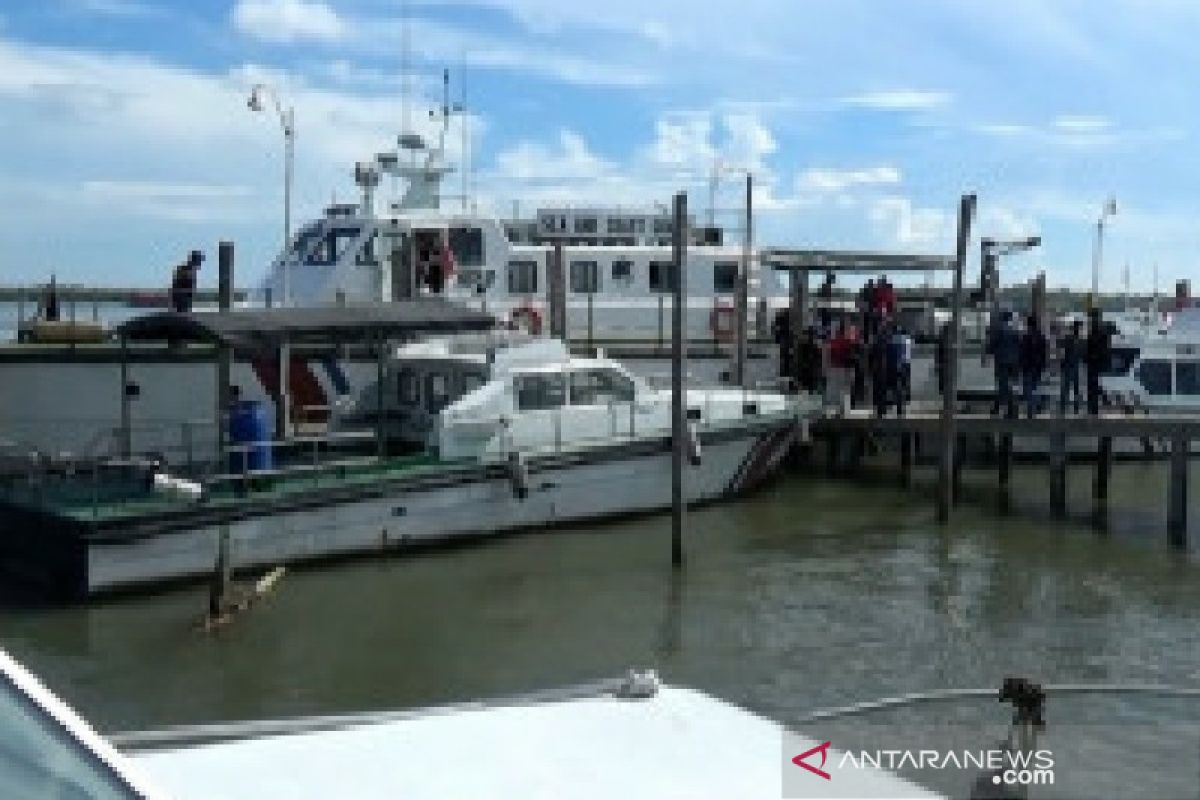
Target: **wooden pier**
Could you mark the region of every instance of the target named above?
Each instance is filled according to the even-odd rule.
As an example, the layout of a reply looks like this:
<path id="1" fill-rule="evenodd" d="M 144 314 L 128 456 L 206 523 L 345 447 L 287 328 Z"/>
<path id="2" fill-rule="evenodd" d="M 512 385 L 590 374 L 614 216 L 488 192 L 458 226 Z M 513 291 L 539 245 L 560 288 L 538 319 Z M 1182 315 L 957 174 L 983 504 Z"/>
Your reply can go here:
<path id="1" fill-rule="evenodd" d="M 1193 416 L 1136 417 L 1127 415 L 1075 416 L 1043 416 L 1015 419 L 975 414 L 954 414 L 954 464 L 948 476 L 939 475 L 939 481 L 948 481 L 949 486 L 939 485 L 939 497 L 947 490 L 952 497 L 959 497 L 967 443 L 971 439 L 991 441 L 994 446 L 997 483 L 1001 502 L 1006 508 L 1011 501 L 1011 477 L 1015 438 L 1045 438 L 1050 508 L 1054 516 L 1066 516 L 1067 505 L 1068 438 L 1087 437 L 1095 438 L 1093 493 L 1093 511 L 1101 520 L 1107 509 L 1114 440 L 1126 438 L 1140 441 L 1155 439 L 1170 442 L 1168 491 L 1165 499 L 1168 536 L 1173 545 L 1183 547 L 1187 545 L 1188 476 L 1191 441 L 1200 440 L 1200 418 Z M 845 461 L 856 463 L 865 451 L 868 439 L 896 441 L 901 485 L 912 488 L 915 462 L 921 440 L 940 443 L 945 435 L 945 419 L 942 414 L 919 411 L 902 417 L 879 418 L 870 413 L 855 411 L 843 416 L 827 416 L 811 422 L 811 437 L 826 442 L 829 470 L 836 471 Z"/>

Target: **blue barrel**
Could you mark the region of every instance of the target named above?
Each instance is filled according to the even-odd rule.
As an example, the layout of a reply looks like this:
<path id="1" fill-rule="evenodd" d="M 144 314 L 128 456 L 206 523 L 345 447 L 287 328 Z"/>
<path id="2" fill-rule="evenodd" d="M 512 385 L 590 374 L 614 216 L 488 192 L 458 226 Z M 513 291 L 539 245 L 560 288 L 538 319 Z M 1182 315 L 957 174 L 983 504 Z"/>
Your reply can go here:
<path id="1" fill-rule="evenodd" d="M 245 470 L 257 470 L 272 469 L 272 450 L 270 446 L 272 435 L 272 423 L 264 403 L 256 400 L 239 400 L 232 407 L 229 419 L 229 441 L 232 446 L 240 449 L 230 453 L 230 471 L 238 474 Z"/>

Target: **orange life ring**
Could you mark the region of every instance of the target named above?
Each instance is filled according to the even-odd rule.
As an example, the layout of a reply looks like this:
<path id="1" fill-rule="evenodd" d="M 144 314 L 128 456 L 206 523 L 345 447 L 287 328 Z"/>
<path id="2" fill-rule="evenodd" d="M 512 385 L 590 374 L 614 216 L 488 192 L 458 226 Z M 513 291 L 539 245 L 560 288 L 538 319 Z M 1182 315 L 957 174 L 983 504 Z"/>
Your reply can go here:
<path id="1" fill-rule="evenodd" d="M 726 303 L 719 303 L 714 305 L 710 315 L 709 323 L 710 331 L 718 341 L 731 341 L 735 332 L 736 317 L 734 305 Z"/>
<path id="2" fill-rule="evenodd" d="M 513 309 L 510 315 L 510 321 L 513 326 L 519 329 L 523 329 L 532 335 L 540 335 L 542 328 L 542 316 L 540 311 L 536 308 L 530 305 L 524 305 Z"/>

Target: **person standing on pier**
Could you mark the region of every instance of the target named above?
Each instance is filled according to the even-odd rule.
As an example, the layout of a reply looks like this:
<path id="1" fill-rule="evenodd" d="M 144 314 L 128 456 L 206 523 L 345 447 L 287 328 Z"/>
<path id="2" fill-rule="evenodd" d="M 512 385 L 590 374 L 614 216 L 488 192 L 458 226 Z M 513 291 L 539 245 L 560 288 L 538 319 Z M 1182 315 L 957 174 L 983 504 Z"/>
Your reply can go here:
<path id="1" fill-rule="evenodd" d="M 197 274 L 204 257 L 200 251 L 191 251 L 187 261 L 176 266 L 173 274 L 170 292 L 171 307 L 175 312 L 185 313 L 191 311 L 197 282 Z"/>
<path id="2" fill-rule="evenodd" d="M 42 316 L 44 320 L 51 322 L 57 322 L 60 317 L 60 308 L 56 283 L 56 276 L 52 274 L 50 283 L 44 297 L 42 309 Z"/>
<path id="3" fill-rule="evenodd" d="M 886 353 L 885 376 L 888 405 L 894 402 L 898 416 L 903 417 L 908 396 L 908 381 L 911 352 L 911 341 L 902 326 L 890 322 L 886 329 L 888 335 L 879 337 L 886 340 Z"/>
<path id="4" fill-rule="evenodd" d="M 875 333 L 874 337 L 867 342 L 866 362 L 869 375 L 871 400 L 877 417 L 884 417 L 890 404 L 893 382 L 893 372 L 890 355 L 890 345 L 891 333 L 890 326 L 885 323 Z"/>
<path id="5" fill-rule="evenodd" d="M 797 348 L 797 383 L 802 390 L 812 393 L 819 391 L 821 386 L 822 354 L 814 329 L 810 326 L 804 330 Z"/>
<path id="6" fill-rule="evenodd" d="M 1061 339 L 1059 356 L 1061 380 L 1060 387 L 1060 413 L 1065 415 L 1068 401 L 1073 392 L 1073 413 L 1078 414 L 1080 410 L 1081 394 L 1080 377 L 1079 373 L 1081 363 L 1084 359 L 1084 342 L 1081 336 L 1082 324 L 1078 319 L 1071 323 L 1068 333 Z"/>
<path id="7" fill-rule="evenodd" d="M 998 325 L 993 328 L 988 348 L 992 356 L 995 382 L 995 397 L 992 410 L 992 416 L 998 415 L 1002 405 L 1008 418 L 1014 418 L 1016 414 L 1015 399 L 1013 395 L 1013 384 L 1019 367 L 1021 350 L 1020 337 L 1013 323 L 1012 312 L 1004 311 Z"/>
<path id="8" fill-rule="evenodd" d="M 839 324 L 836 332 L 829 343 L 829 356 L 830 366 L 826 388 L 826 400 L 828 405 L 835 405 L 839 413 L 844 413 L 850 405 L 848 396 L 852 387 L 851 379 L 852 367 L 852 341 L 845 322 Z"/>
<path id="9" fill-rule="evenodd" d="M 1089 312 L 1089 330 L 1086 342 L 1085 352 L 1087 375 L 1087 397 L 1088 415 L 1098 416 L 1101 396 L 1100 377 L 1111 361 L 1111 345 L 1108 332 L 1104 327 L 1099 308 L 1093 307 Z"/>
<path id="10" fill-rule="evenodd" d="M 1035 314 L 1031 314 L 1027 317 L 1025 330 L 1021 338 L 1020 361 L 1024 399 L 1027 416 L 1032 419 L 1040 409 L 1040 403 L 1037 397 L 1037 392 L 1047 363 L 1047 338 L 1041 330 L 1039 320 Z"/>

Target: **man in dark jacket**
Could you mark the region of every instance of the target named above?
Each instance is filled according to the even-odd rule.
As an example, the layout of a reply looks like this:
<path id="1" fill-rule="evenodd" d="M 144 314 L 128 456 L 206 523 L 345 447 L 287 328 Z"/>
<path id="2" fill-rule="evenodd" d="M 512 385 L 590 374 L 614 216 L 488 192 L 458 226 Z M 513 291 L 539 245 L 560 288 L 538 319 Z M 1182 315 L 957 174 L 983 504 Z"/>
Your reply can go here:
<path id="1" fill-rule="evenodd" d="M 797 349 L 797 382 L 802 390 L 813 393 L 820 392 L 822 385 L 822 355 L 820 346 L 817 339 L 815 330 L 810 326 L 802 334 Z"/>
<path id="2" fill-rule="evenodd" d="M 1111 357 L 1111 345 L 1108 332 L 1104 327 L 1099 309 L 1094 307 L 1089 313 L 1089 330 L 1085 347 L 1085 360 L 1087 372 L 1087 397 L 1088 415 L 1098 416 L 1101 396 L 1100 376 L 1108 367 Z"/>
<path id="3" fill-rule="evenodd" d="M 1060 343 L 1059 359 L 1061 380 L 1060 387 L 1060 413 L 1065 414 L 1069 397 L 1073 397 L 1073 414 L 1079 414 L 1081 396 L 1080 377 L 1080 365 L 1084 358 L 1084 341 L 1081 335 L 1082 324 L 1078 319 L 1071 323 L 1069 330 Z"/>
<path id="4" fill-rule="evenodd" d="M 200 251 L 191 251 L 187 260 L 176 267 L 173 274 L 170 295 L 171 306 L 174 311 L 183 313 L 191 311 L 197 283 L 197 275 L 204 257 Z"/>
<path id="5" fill-rule="evenodd" d="M 1016 377 L 1020 362 L 1020 337 L 1013 323 L 1011 312 L 1004 312 L 999 322 L 992 330 L 988 349 L 992 356 L 996 388 L 992 414 L 998 416 L 1002 405 L 1008 418 L 1016 417 L 1015 399 L 1013 393 L 1013 383 Z"/>
<path id="6" fill-rule="evenodd" d="M 1026 328 L 1021 338 L 1020 351 L 1020 365 L 1027 416 L 1032 419 L 1037 413 L 1039 404 L 1036 396 L 1047 361 L 1047 340 L 1040 328 L 1040 323 L 1036 315 L 1031 314 L 1027 317 Z"/>

